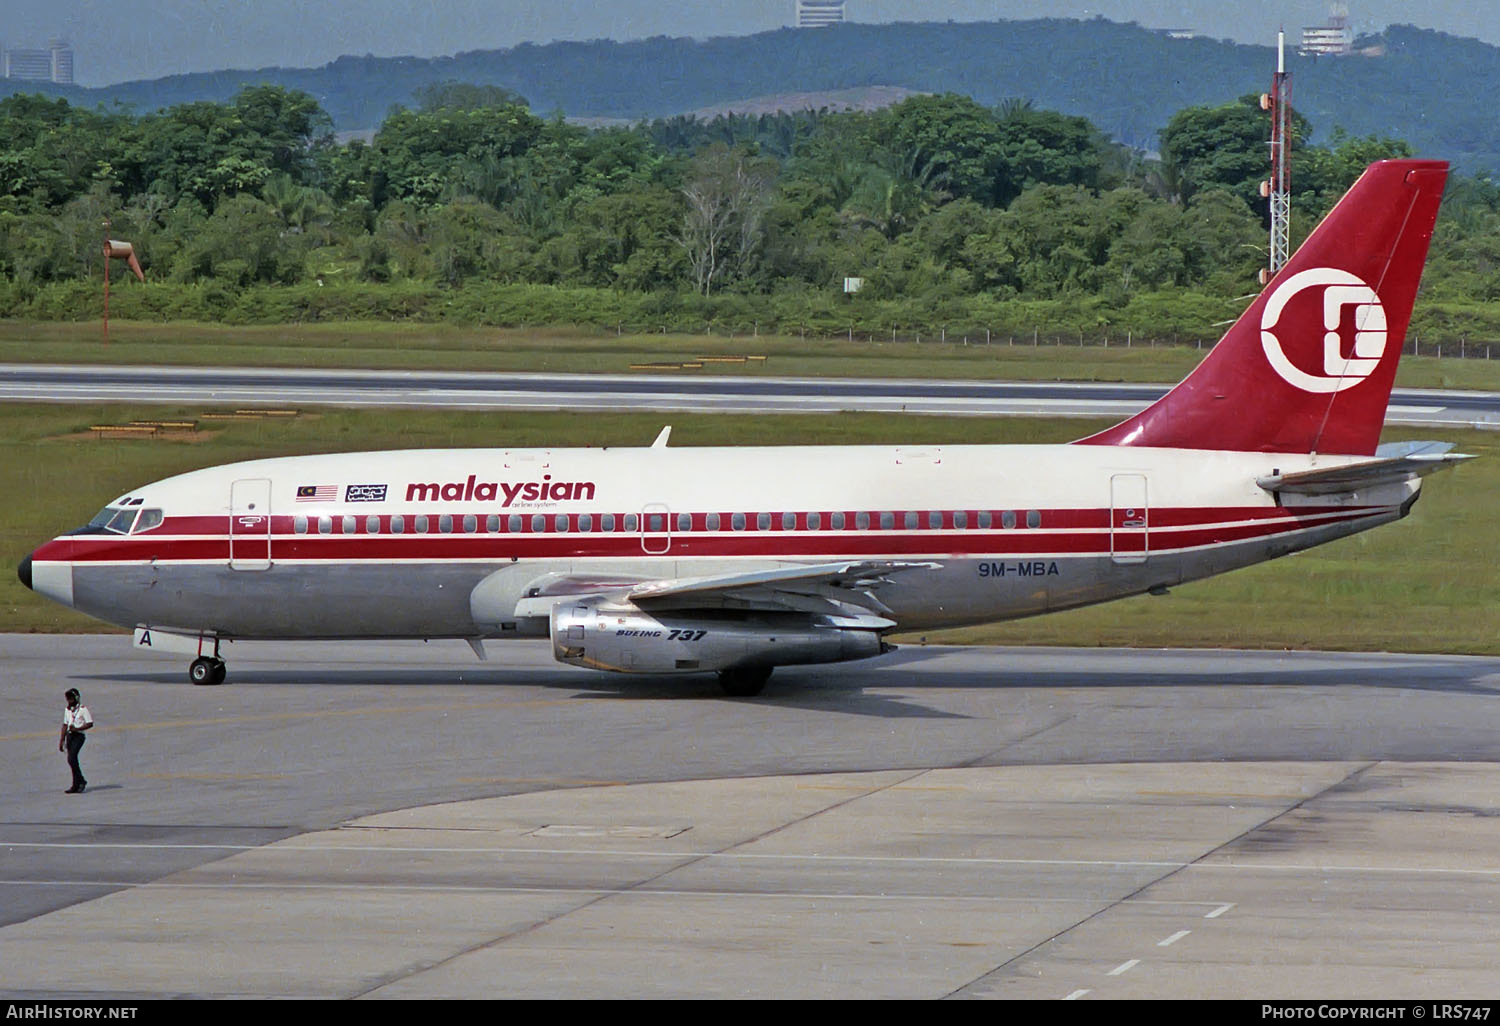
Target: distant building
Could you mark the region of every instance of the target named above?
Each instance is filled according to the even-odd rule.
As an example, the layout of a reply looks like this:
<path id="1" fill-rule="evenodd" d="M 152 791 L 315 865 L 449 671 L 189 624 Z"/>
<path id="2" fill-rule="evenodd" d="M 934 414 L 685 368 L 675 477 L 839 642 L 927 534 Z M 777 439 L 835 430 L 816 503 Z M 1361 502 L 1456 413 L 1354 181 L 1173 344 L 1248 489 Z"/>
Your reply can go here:
<path id="1" fill-rule="evenodd" d="M 1347 56 L 1353 53 L 1353 33 L 1349 21 L 1349 9 L 1346 3 L 1331 4 L 1329 20 L 1325 25 L 1304 27 L 1298 53 L 1303 56 Z"/>
<path id="2" fill-rule="evenodd" d="M 1192 29 L 1163 29 L 1163 34 L 1172 39 L 1191 39 L 1196 38 L 1198 34 L 1196 30 Z"/>
<path id="3" fill-rule="evenodd" d="M 47 81 L 69 85 L 74 81 L 72 48 L 65 42 L 54 38 L 46 49 L 7 49 L 0 52 L 0 70 L 5 78 L 34 81 Z"/>
<path id="4" fill-rule="evenodd" d="M 840 23 L 845 20 L 845 0 L 796 0 L 796 27 L 801 28 L 821 27 Z"/>

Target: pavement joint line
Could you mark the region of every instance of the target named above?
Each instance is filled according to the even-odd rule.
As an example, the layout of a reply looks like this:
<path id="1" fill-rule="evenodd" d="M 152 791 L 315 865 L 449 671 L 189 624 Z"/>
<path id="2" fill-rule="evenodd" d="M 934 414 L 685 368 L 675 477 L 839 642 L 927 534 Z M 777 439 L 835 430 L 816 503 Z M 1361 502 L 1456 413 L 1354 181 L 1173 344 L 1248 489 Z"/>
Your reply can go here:
<path id="1" fill-rule="evenodd" d="M 204 844 L 162 844 L 146 842 L 13 842 L 0 840 L 0 848 L 58 849 L 79 850 L 102 849 L 274 851 L 411 855 L 416 854 L 467 854 L 560 856 L 706 860 L 711 859 L 811 862 L 1023 866 L 1052 866 L 1066 868 L 1164 869 L 1194 870 L 1439 875 L 1500 877 L 1500 866 L 1488 868 L 1441 867 L 1229 862 L 1213 863 L 1160 860 L 1078 860 L 935 856 L 883 856 L 676 850 L 648 851 L 613 849 L 572 849 L 541 847 L 331 845 L 273 842 L 262 845 Z M 1232 903 L 1215 908 L 1217 915 L 1234 907 Z M 1171 904 L 1210 904 L 1175 902 Z"/>
<path id="2" fill-rule="evenodd" d="M 98 734 L 162 729 L 177 730 L 187 728 L 302 719 L 318 720 L 333 717 L 363 717 L 383 715 L 408 715 L 419 712 L 445 712 L 457 709 L 470 710 L 485 708 L 526 708 L 564 704 L 569 699 L 501 699 L 481 702 L 459 702 L 440 704 L 379 707 L 360 709 L 287 711 L 283 712 L 230 715 L 189 719 L 117 724 L 96 728 Z M 55 730 L 0 735 L 0 742 L 35 739 L 54 736 Z M 412 669 L 425 671 L 429 667 L 417 666 Z M 363 669 L 361 665 L 352 665 L 350 669 Z"/>
<path id="3" fill-rule="evenodd" d="M 1001 905 L 1097 905 L 1097 897 L 1007 897 L 990 894 L 953 894 L 840 891 L 737 890 L 705 888 L 693 890 L 633 886 L 621 888 L 588 887 L 539 887 L 406 883 L 377 883 L 212 881 L 208 882 L 135 881 L 71 878 L 64 880 L 32 880 L 0 881 L 0 887 L 54 886 L 122 888 L 132 890 L 222 892 L 243 891 L 471 893 L 480 894 L 595 895 L 600 898 L 628 896 L 666 897 L 761 898 L 911 902 L 978 902 Z M 1143 901 L 1135 904 L 1177 907 L 1195 902 Z"/>

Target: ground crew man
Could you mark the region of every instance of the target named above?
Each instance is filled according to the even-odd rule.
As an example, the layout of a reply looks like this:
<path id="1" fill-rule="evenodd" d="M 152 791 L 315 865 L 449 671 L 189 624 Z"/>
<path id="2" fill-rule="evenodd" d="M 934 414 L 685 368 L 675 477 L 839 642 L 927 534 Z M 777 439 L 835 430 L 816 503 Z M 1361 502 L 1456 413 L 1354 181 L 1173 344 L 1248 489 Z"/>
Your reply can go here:
<path id="1" fill-rule="evenodd" d="M 66 705 L 59 742 L 59 752 L 66 750 L 69 767 L 72 773 L 72 785 L 65 793 L 82 793 L 86 790 L 87 782 L 80 769 L 78 754 L 85 740 L 85 732 L 93 726 L 92 718 L 86 706 L 82 705 L 79 690 L 70 687 L 65 693 Z"/>

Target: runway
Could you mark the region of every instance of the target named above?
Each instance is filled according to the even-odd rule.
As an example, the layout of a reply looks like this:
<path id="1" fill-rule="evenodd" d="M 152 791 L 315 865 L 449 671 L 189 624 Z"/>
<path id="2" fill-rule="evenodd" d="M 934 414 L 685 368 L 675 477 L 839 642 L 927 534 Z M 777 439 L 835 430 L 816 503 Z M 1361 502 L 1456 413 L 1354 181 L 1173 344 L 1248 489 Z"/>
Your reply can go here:
<path id="1" fill-rule="evenodd" d="M 569 997 L 1482 998 L 1494 995 L 1493 938 L 1500 933 L 1500 658 L 1344 654 L 914 647 L 865 663 L 778 671 L 762 699 L 725 700 L 710 679 L 608 676 L 557 665 L 544 644 L 495 644 L 482 664 L 462 644 L 235 645 L 225 687 L 191 688 L 177 660 L 131 653 L 124 637 L 1 636 L 0 747 L 8 770 L 0 812 L 0 987 L 11 999 L 189 996 L 388 997 Z M 55 728 L 65 687 L 78 686 L 100 725 L 82 751 L 90 792 L 69 797 Z"/>
<path id="2" fill-rule="evenodd" d="M 1166 385 L 1151 385 L 700 376 L 518 374 L 231 368 L 154 368 L 40 365 L 0 365 L 0 401 L 135 402 L 245 406 L 257 404 L 440 407 L 459 409 L 668 410 L 753 413 L 866 411 L 953 415 L 1131 416 L 1166 392 Z M 1500 428 L 1500 393 L 1397 389 L 1387 413 L 1388 424 Z"/>

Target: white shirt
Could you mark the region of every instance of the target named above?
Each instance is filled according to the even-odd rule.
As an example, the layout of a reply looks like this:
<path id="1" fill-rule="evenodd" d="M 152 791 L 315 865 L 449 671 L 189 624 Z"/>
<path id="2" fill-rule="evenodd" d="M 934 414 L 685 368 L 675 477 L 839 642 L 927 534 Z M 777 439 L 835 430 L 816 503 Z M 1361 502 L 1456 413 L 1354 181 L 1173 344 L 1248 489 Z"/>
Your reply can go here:
<path id="1" fill-rule="evenodd" d="M 76 708 L 66 709 L 63 716 L 63 726 L 77 729 L 81 729 L 92 726 L 93 722 L 87 707 L 80 703 Z"/>

